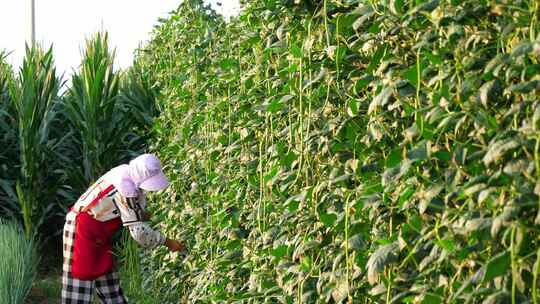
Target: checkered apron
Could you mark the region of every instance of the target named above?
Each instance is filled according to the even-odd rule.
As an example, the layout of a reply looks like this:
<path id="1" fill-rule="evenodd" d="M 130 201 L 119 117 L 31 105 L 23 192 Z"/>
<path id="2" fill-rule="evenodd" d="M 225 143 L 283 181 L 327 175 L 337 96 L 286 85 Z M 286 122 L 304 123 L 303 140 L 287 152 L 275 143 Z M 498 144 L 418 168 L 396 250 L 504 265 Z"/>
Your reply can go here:
<path id="1" fill-rule="evenodd" d="M 128 302 L 123 294 L 119 281 L 119 276 L 116 269 L 94 280 L 82 280 L 75 278 L 71 275 L 72 260 L 74 245 L 76 226 L 76 214 L 70 211 L 66 217 L 66 222 L 64 227 L 63 242 L 63 252 L 64 258 L 62 283 L 63 287 L 62 292 L 62 304 L 88 304 L 92 303 L 93 290 L 95 290 L 102 303 L 113 304 L 123 304 Z"/>

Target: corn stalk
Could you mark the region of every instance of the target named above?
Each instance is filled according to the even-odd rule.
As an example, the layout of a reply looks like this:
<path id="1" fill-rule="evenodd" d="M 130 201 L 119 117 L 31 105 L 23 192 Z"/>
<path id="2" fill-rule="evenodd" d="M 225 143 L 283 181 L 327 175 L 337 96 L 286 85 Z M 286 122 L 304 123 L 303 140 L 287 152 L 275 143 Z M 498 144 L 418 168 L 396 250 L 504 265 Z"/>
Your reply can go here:
<path id="1" fill-rule="evenodd" d="M 35 234 L 39 226 L 44 220 L 46 216 L 46 197 L 44 197 L 47 167 L 50 163 L 49 157 L 51 150 L 50 136 L 49 135 L 51 124 L 57 113 L 53 106 L 58 96 L 60 81 L 56 74 L 52 52 L 52 48 L 45 52 L 39 47 L 26 48 L 26 54 L 17 83 L 11 86 L 11 94 L 13 98 L 18 130 L 18 138 L 20 154 L 20 176 L 17 182 L 17 196 L 23 218 L 25 234 L 29 237 Z"/>
<path id="2" fill-rule="evenodd" d="M 65 113 L 75 134 L 74 138 L 80 173 L 75 175 L 80 188 L 95 180 L 102 174 L 111 167 L 120 162 L 119 156 L 125 148 L 123 143 L 127 123 L 124 119 L 122 109 L 119 105 L 119 75 L 114 70 L 113 64 L 115 53 L 109 49 L 107 33 L 99 33 L 86 42 L 86 47 L 83 53 L 83 61 L 78 71 L 73 75 L 72 84 L 65 101 Z"/>

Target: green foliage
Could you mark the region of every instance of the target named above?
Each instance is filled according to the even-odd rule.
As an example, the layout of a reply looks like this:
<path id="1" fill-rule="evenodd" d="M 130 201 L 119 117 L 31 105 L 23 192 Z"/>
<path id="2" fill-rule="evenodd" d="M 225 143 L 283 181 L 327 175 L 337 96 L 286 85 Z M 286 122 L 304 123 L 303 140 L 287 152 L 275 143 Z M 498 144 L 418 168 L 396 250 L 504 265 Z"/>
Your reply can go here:
<path id="1" fill-rule="evenodd" d="M 18 151 L 20 167 L 16 189 L 16 194 L 22 216 L 27 237 L 35 234 L 38 228 L 46 218 L 50 206 L 47 204 L 52 186 L 47 179 L 49 173 L 50 159 L 54 154 L 56 142 L 50 136 L 50 129 L 57 112 L 55 104 L 58 100 L 58 92 L 61 82 L 55 72 L 52 48 L 45 52 L 37 45 L 26 49 L 26 55 L 19 73 L 17 81 L 11 83 L 10 93 L 13 103 L 17 134 Z"/>
<path id="2" fill-rule="evenodd" d="M 345 4 L 329 1 L 312 12 L 313 6 L 252 2 L 241 18 L 227 25 L 204 13 L 197 2 L 185 5 L 159 28 L 144 57 L 162 93 L 161 104 L 165 111 L 157 125 L 157 148 L 170 165 L 174 185 L 156 211 L 162 212 L 171 233 L 179 231 L 191 241 L 192 253 L 183 264 L 157 252 L 153 258 L 164 264 L 155 274 L 155 278 L 178 288 L 186 298 L 205 301 L 256 299 L 263 296 L 269 301 L 325 301 L 346 299 L 429 301 L 440 299 L 481 301 L 502 288 L 511 291 L 513 300 L 530 295 L 537 278 L 531 271 L 535 258 L 537 196 L 536 192 L 537 136 L 530 121 L 536 106 L 529 89 L 515 87 L 536 76 L 534 47 L 523 47 L 536 29 L 536 14 L 530 24 L 515 16 L 529 8 L 525 1 L 514 7 L 473 2 L 440 2 L 417 6 L 405 1 L 400 5 Z M 501 32 L 511 22 L 531 27 L 527 35 Z M 478 22 L 471 24 L 484 11 L 492 12 Z M 347 241 L 347 233 L 356 235 L 354 241 Z M 508 53 L 514 60 L 498 60 Z M 509 249 L 512 272 L 507 267 Z M 476 277 L 485 271 L 484 281 Z M 524 246 L 524 238 L 534 243 Z"/>
<path id="3" fill-rule="evenodd" d="M 13 73 L 10 66 L 5 62 L 6 54 L 0 52 L 0 144 L 3 148 L 0 151 L 0 215 L 12 215 L 13 210 L 18 210 L 18 206 L 16 196 L 13 190 L 15 182 L 14 178 L 17 173 L 17 164 L 19 160 L 18 153 L 16 123 L 14 117 L 15 113 L 14 106 L 12 99 L 9 93 L 9 88 L 13 80 Z"/>
<path id="4" fill-rule="evenodd" d="M 183 260 L 159 250 L 145 259 L 154 269 L 149 278 L 192 302 L 283 303 L 322 303 L 351 301 L 355 303 L 490 303 L 531 299 L 538 303 L 538 247 L 540 148 L 538 100 L 538 3 L 534 1 L 452 1 L 335 1 L 248 1 L 241 16 L 227 24 L 203 7 L 200 1 L 186 1 L 155 29 L 153 39 L 138 58 L 159 93 L 158 102 L 163 111 L 155 126 L 154 148 L 166 162 L 172 185 L 162 198 L 152 201 L 168 234 L 186 239 L 191 253 Z"/>
<path id="5" fill-rule="evenodd" d="M 0 297 L 3 303 L 10 304 L 15 304 L 24 303 L 24 299 L 28 296 L 37 271 L 38 257 L 35 243 L 32 238 L 26 238 L 22 229 L 15 223 L 0 220 L 0 254 L 2 257 L 0 260 Z"/>
<path id="6" fill-rule="evenodd" d="M 80 166 L 69 168 L 66 173 L 70 178 L 73 187 L 79 191 L 83 190 L 90 184 L 111 168 L 130 159 L 134 155 L 140 154 L 146 147 L 145 135 L 152 123 L 152 119 L 157 113 L 154 104 L 154 95 L 148 84 L 147 77 L 141 72 L 136 72 L 138 68 L 136 64 L 124 74 L 115 70 L 113 65 L 115 54 L 109 46 L 107 33 L 98 33 L 86 42 L 86 47 L 82 55 L 83 59 L 81 65 L 72 78 L 72 82 L 64 101 L 63 113 L 68 121 L 72 133 L 70 149 L 67 153 L 73 161 Z"/>
<path id="7" fill-rule="evenodd" d="M 132 115 L 133 121 L 136 121 L 136 125 L 145 129 L 150 129 L 153 124 L 153 118 L 159 115 L 155 99 L 155 92 L 151 89 L 150 77 L 141 65 L 140 61 L 134 63 L 127 72 L 124 78 L 124 84 L 121 88 L 121 97 L 129 110 L 129 114 Z"/>
<path id="8" fill-rule="evenodd" d="M 0 217 L 16 218 L 25 224 L 26 232 L 32 234 L 40 233 L 42 242 L 56 237 L 63 224 L 66 207 L 71 205 L 97 175 L 143 151 L 147 146 L 148 130 L 152 123 L 152 119 L 158 112 L 154 105 L 154 94 L 144 73 L 129 70 L 124 74 L 113 70 L 114 53 L 108 49 L 107 34 L 98 34 L 88 41 L 81 66 L 73 78 L 73 83 L 65 96 L 58 94 L 63 83 L 55 72 L 52 48 L 45 52 L 39 47 L 28 48 L 24 62 L 17 76 L 12 72 L 11 68 L 5 61 L 6 53 L 0 53 L 0 149 Z"/>
<path id="9" fill-rule="evenodd" d="M 71 87 L 65 99 L 64 106 L 65 114 L 74 132 L 74 147 L 77 151 L 76 155 L 81 158 L 76 163 L 80 165 L 77 171 L 71 171 L 76 174 L 72 179 L 78 183 L 77 186 L 83 188 L 94 181 L 102 174 L 115 165 L 119 163 L 119 152 L 124 149 L 122 137 L 126 132 L 126 126 L 118 100 L 120 77 L 113 67 L 114 53 L 109 48 L 107 34 L 98 33 L 86 42 L 86 47 L 83 53 L 81 65 L 72 78 Z"/>
<path id="10" fill-rule="evenodd" d="M 70 206 L 88 185 L 85 175 L 90 179 L 117 164 L 143 151 L 147 146 L 148 130 L 152 124 L 152 119 L 158 113 L 154 100 L 154 94 L 146 77 L 137 65 L 123 74 L 113 70 L 114 54 L 108 49 L 107 34 L 98 34 L 88 41 L 81 68 L 73 77 L 73 84 L 66 95 L 57 95 L 62 82 L 55 73 L 52 49 L 44 52 L 38 47 L 27 49 L 26 58 L 17 78 L 13 73 L 5 60 L 6 54 L 0 53 L 0 157 L 0 218 L 14 218 L 24 223 L 27 234 L 34 236 L 41 241 L 42 249 L 55 250 L 64 219 L 66 206 Z M 47 290 L 47 282 L 39 281 L 36 287 L 51 295 L 58 291 L 54 284 Z M 138 302 L 144 303 L 140 297 Z"/>
<path id="11" fill-rule="evenodd" d="M 155 100 L 155 93 L 151 87 L 149 77 L 142 68 L 138 62 L 135 62 L 123 76 L 118 98 L 123 111 L 125 114 L 123 119 L 127 121 L 129 125 L 127 131 L 125 143 L 129 148 L 128 153 L 135 157 L 147 147 L 154 119 L 159 113 Z"/>
<path id="12" fill-rule="evenodd" d="M 145 272 L 141 264 L 141 256 L 140 247 L 130 235 L 127 229 L 122 232 L 121 241 L 116 249 L 118 252 L 120 277 L 122 288 L 127 298 L 135 303 L 148 304 L 155 303 L 155 295 L 145 291 L 144 286 L 148 284 L 153 284 L 153 282 L 145 281 L 143 276 Z M 152 289 L 157 289 L 157 286 L 153 286 Z"/>

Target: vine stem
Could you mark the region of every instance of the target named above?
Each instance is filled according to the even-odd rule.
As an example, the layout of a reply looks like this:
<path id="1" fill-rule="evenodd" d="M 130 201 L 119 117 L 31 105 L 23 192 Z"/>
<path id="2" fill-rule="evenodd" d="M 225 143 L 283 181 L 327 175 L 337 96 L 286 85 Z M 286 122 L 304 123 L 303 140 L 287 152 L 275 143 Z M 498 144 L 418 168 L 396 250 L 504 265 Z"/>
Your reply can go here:
<path id="1" fill-rule="evenodd" d="M 299 95 L 299 117 L 300 139 L 299 147 L 300 153 L 298 171 L 298 177 L 302 176 L 302 172 L 304 160 L 304 123 L 303 114 L 304 110 L 303 105 L 303 81 L 304 75 L 303 58 L 300 58 L 299 65 L 300 73 L 298 81 L 299 81 L 298 87 Z M 303 52 L 303 45 L 302 47 L 302 54 Z"/>
<path id="2" fill-rule="evenodd" d="M 349 249 L 349 225 L 350 207 L 349 205 L 351 194 L 349 194 L 346 200 L 345 205 L 345 244 L 346 264 L 346 268 L 347 290 L 347 294 L 349 299 L 351 298 L 350 293 L 350 269 L 352 266 L 352 264 L 350 260 Z"/>
<path id="3" fill-rule="evenodd" d="M 307 93 L 308 99 L 307 122 L 307 127 L 306 134 L 309 139 L 310 134 L 312 106 L 312 97 L 311 86 L 310 86 Z M 308 78 L 310 82 L 313 78 L 312 77 L 311 60 L 311 48 L 307 49 L 308 71 Z M 310 183 L 309 176 L 309 171 L 305 169 L 305 181 L 307 187 Z M 311 39 L 311 28 L 312 20 L 310 19 L 308 23 L 308 39 Z M 309 153 L 306 157 L 306 164 L 309 168 L 310 164 Z"/>
<path id="4" fill-rule="evenodd" d="M 534 304 L 538 304 L 537 286 L 538 284 L 538 277 L 540 270 L 540 248 L 537 252 L 537 259 L 535 265 L 533 274 L 533 278 L 532 295 Z M 534 153 L 534 157 L 536 169 L 537 177 L 537 184 L 539 183 L 540 179 L 540 137 L 537 136 L 535 146 Z M 540 214 L 540 199 L 539 197 L 538 206 L 538 211 Z M 535 128 L 537 126 L 532 126 Z"/>
<path id="5" fill-rule="evenodd" d="M 511 296 L 512 300 L 512 304 L 516 304 L 516 280 L 515 275 L 517 270 L 516 267 L 517 267 L 515 259 L 515 236 L 516 228 L 515 224 L 512 228 L 511 233 L 511 243 L 510 247 L 511 255 L 511 259 L 512 279 Z"/>
<path id="6" fill-rule="evenodd" d="M 324 0 L 323 7 L 324 5 L 324 23 L 325 31 L 327 46 L 328 48 L 330 45 L 330 40 L 328 27 L 327 12 L 327 0 Z"/>
<path id="7" fill-rule="evenodd" d="M 534 41 L 536 38 L 536 31 L 537 19 L 539 7 L 539 3 L 537 0 L 533 0 L 532 11 L 533 16 L 532 16 L 530 25 L 529 30 L 530 41 Z"/>
<path id="8" fill-rule="evenodd" d="M 387 288 L 386 297 L 386 303 L 389 304 L 391 299 L 390 298 L 391 294 L 392 276 L 392 270 L 389 268 L 387 271 L 388 284 Z"/>
<path id="9" fill-rule="evenodd" d="M 534 266 L 533 277 L 532 293 L 533 301 L 534 304 L 538 304 L 537 286 L 538 284 L 538 277 L 540 270 L 540 248 L 537 252 L 537 258 Z"/>
<path id="10" fill-rule="evenodd" d="M 418 116 L 418 112 L 420 108 L 420 97 L 421 79 L 421 75 L 420 54 L 420 49 L 419 49 L 416 54 L 416 64 L 417 80 L 416 91 L 415 112 L 415 122 L 419 122 L 418 121 L 419 118 L 420 128 L 420 134 L 423 134 L 423 127 L 424 127 L 422 115 Z"/>
<path id="11" fill-rule="evenodd" d="M 262 210 L 263 206 L 264 186 L 264 180 L 263 159 L 263 151 L 262 153 L 263 147 L 262 148 L 263 143 L 261 141 L 259 144 L 259 166 L 260 180 L 259 187 L 260 185 L 259 194 L 259 204 L 257 212 L 258 216 L 258 225 L 259 231 L 262 235 L 263 231 L 263 219 L 262 219 L 264 211 Z"/>

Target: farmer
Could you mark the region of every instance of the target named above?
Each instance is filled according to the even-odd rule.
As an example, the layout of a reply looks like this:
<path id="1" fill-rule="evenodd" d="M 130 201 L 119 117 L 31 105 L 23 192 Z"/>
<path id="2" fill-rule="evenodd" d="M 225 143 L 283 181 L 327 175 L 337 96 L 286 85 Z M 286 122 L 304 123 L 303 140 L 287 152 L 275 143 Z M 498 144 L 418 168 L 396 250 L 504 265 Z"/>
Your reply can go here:
<path id="1" fill-rule="evenodd" d="M 145 191 L 158 191 L 168 187 L 168 181 L 162 170 L 159 159 L 151 154 L 143 154 L 129 163 L 114 168 L 103 176 L 79 198 L 66 217 L 63 238 L 63 253 L 64 257 L 62 303 L 91 303 L 94 287 L 102 303 L 127 303 L 119 284 L 119 277 L 114 265 L 111 240 L 113 234 L 123 226 L 128 228 L 131 236 L 144 248 L 153 248 L 163 244 L 172 252 L 185 250 L 184 246 L 181 242 L 165 238 L 163 234 L 152 229 L 146 222 L 149 217 L 145 210 L 146 204 Z"/>

